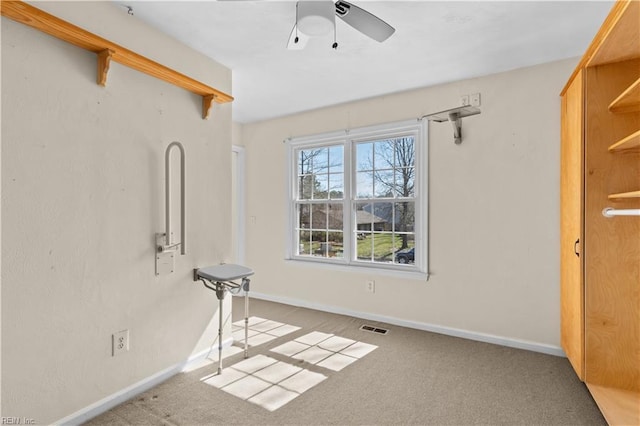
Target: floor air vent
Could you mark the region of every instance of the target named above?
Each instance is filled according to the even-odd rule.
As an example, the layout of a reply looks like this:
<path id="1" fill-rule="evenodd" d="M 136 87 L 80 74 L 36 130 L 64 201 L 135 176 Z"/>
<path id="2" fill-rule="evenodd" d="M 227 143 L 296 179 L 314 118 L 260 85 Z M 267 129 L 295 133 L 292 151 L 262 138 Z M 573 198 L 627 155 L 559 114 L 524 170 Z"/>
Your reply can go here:
<path id="1" fill-rule="evenodd" d="M 381 328 L 371 326 L 367 325 L 362 325 L 360 328 L 360 330 L 366 331 L 379 334 L 387 334 L 389 330 Z"/>

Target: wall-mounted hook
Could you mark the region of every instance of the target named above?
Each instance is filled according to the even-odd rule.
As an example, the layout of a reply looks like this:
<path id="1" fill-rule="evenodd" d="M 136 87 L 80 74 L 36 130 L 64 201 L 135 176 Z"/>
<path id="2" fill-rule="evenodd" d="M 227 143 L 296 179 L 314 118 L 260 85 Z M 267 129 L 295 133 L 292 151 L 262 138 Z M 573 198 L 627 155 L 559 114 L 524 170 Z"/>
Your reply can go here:
<path id="1" fill-rule="evenodd" d="M 167 146 L 165 153 L 165 235 L 166 247 L 170 249 L 179 246 L 182 255 L 186 255 L 186 200 L 185 189 L 186 185 L 185 156 L 185 151 L 183 146 L 180 142 L 174 141 Z M 180 167 L 181 169 L 180 182 L 181 202 L 180 200 L 181 243 L 173 244 L 172 239 L 173 235 L 171 231 L 171 209 L 172 205 L 171 188 L 171 160 L 170 156 L 172 148 L 177 147 L 180 153 Z"/>

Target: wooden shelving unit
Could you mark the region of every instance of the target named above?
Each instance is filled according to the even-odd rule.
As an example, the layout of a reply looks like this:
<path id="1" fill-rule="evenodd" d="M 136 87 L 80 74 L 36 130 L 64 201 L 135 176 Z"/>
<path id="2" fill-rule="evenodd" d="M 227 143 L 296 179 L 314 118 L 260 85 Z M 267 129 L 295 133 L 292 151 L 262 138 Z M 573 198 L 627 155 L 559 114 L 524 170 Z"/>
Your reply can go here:
<path id="1" fill-rule="evenodd" d="M 613 113 L 624 113 L 640 111 L 640 77 L 632 84 L 609 105 L 609 111 Z"/>
<path id="2" fill-rule="evenodd" d="M 615 152 L 631 150 L 640 150 L 640 129 L 634 133 L 626 137 L 615 143 L 608 148 L 609 152 Z"/>
<path id="3" fill-rule="evenodd" d="M 640 112 L 640 76 L 610 104 L 608 109 L 611 113 L 618 114 L 624 114 Z M 608 149 L 610 153 L 631 152 L 640 152 L 640 122 L 633 133 L 610 146 Z M 618 201 L 640 199 L 640 190 L 635 191 L 612 194 L 608 196 L 608 200 Z"/>
<path id="4" fill-rule="evenodd" d="M 640 112 L 640 74 L 637 79 L 631 84 L 609 105 L 608 110 L 614 114 L 631 114 Z M 640 145 L 640 120 L 636 120 L 635 132 L 610 146 L 608 150 L 613 153 L 617 153 L 630 150 L 635 153 Z M 619 201 L 640 199 L 640 190 L 613 194 L 608 196 L 609 200 Z M 636 13 L 636 17 L 640 19 L 640 13 Z"/>
<path id="5" fill-rule="evenodd" d="M 561 334 L 562 345 L 579 378 L 584 381 L 609 425 L 640 425 L 640 312 L 640 246 L 637 239 L 640 234 L 640 218 L 603 217 L 603 209 L 615 202 L 625 206 L 621 210 L 637 205 L 640 200 L 640 49 L 640 0 L 617 0 L 563 90 L 563 127 L 562 152 L 573 154 L 563 156 L 561 171 L 561 194 L 565 195 L 561 202 Z M 579 241 L 580 257 L 575 256 L 575 241 Z"/>
<path id="6" fill-rule="evenodd" d="M 131 68 L 187 90 L 202 97 L 202 118 L 207 119 L 213 103 L 224 103 L 233 101 L 233 97 L 225 93 L 143 56 L 92 33 L 56 17 L 28 4 L 18 0 L 1 0 L 0 6 L 1 15 L 18 22 L 34 28 L 79 47 L 97 54 L 97 84 L 105 86 L 109 69 L 110 62 L 114 61 Z"/>

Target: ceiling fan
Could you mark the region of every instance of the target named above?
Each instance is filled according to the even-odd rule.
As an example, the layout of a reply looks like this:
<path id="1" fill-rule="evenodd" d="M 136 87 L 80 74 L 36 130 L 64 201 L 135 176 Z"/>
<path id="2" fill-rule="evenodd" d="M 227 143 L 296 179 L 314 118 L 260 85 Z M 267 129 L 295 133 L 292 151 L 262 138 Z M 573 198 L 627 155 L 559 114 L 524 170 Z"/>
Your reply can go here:
<path id="1" fill-rule="evenodd" d="M 328 0 L 317 1 L 307 0 L 301 0 L 296 3 L 296 21 L 290 35 L 287 46 L 288 49 L 296 50 L 303 49 L 310 37 L 325 35 L 335 30 L 335 15 L 354 28 L 369 37 L 379 42 L 383 42 L 394 33 L 395 29 L 383 20 L 361 8 L 343 0 L 334 1 Z M 332 47 L 336 49 L 338 45 L 335 38 Z"/>

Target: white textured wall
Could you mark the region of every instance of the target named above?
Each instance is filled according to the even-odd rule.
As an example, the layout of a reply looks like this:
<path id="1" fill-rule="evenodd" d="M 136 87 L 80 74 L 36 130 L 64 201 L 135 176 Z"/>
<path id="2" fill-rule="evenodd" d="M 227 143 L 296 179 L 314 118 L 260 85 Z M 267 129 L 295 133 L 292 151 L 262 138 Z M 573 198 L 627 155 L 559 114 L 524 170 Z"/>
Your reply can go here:
<path id="1" fill-rule="evenodd" d="M 243 126 L 242 140 L 247 149 L 247 262 L 256 272 L 252 290 L 274 298 L 292 299 L 308 304 L 481 333 L 559 348 L 559 181 L 560 91 L 577 61 L 572 59 L 454 83 L 371 99 Z M 430 281 L 403 279 L 357 270 L 346 272 L 284 260 L 286 239 L 286 138 L 411 118 L 457 106 L 460 95 L 480 92 L 482 97 L 481 115 L 463 119 L 463 144 L 454 145 L 451 123 L 430 123 L 429 159 Z M 365 281 L 373 278 L 376 282 L 375 294 L 366 292 Z"/>
<path id="2" fill-rule="evenodd" d="M 187 359 L 192 352 L 208 347 L 211 341 L 199 341 L 202 335 L 212 335 L 209 323 L 216 311 L 215 295 L 192 281 L 192 269 L 228 260 L 230 253 L 230 195 L 231 104 L 214 106 L 210 120 L 201 120 L 201 97 L 113 62 L 105 88 L 96 84 L 96 55 L 2 17 L 2 415 L 27 417 L 45 425 L 74 413 L 99 400 Z M 146 26 L 111 2 L 38 2 L 36 6 L 229 93 L 231 89 L 231 71 Z M 164 150 L 173 139 L 184 143 L 187 159 L 188 255 L 177 257 L 175 273 L 157 278 L 154 273 L 154 233 L 164 231 Z M 130 351 L 117 357 L 111 357 L 111 333 L 130 329 Z"/>

